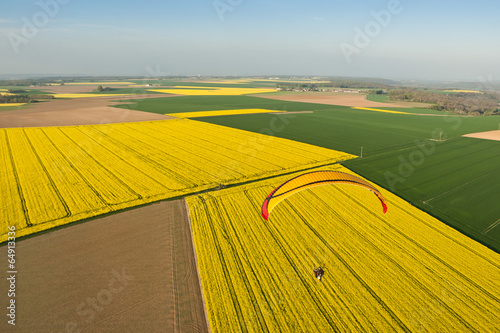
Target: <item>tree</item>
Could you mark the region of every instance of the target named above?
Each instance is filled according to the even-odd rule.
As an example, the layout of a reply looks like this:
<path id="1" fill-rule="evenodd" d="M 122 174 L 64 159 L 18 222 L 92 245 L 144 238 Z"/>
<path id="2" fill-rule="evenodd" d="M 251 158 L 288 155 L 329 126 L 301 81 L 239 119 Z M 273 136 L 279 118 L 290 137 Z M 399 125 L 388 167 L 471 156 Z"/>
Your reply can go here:
<path id="1" fill-rule="evenodd" d="M 102 84 L 101 86 L 100 84 L 97 88 L 98 93 L 99 92 L 102 92 L 103 90 Z"/>

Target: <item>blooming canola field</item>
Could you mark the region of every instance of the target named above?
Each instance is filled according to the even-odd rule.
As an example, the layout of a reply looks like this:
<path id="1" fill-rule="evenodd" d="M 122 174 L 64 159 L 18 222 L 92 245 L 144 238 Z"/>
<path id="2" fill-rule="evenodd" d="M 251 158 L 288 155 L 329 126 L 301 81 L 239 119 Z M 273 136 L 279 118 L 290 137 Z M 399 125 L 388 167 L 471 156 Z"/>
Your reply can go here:
<path id="1" fill-rule="evenodd" d="M 377 199 L 370 191 L 351 185 L 327 185 L 305 190 L 286 199 L 273 210 L 267 223 L 260 215 L 260 205 L 273 188 L 295 175 L 289 175 L 241 186 L 188 197 L 188 201 L 203 290 L 212 332 L 361 332 L 365 331 L 388 332 L 497 332 L 500 312 L 500 256 L 416 208 L 387 191 L 382 190 L 390 208 L 385 216 Z M 321 283 L 314 278 L 313 268 L 323 264 L 326 272 Z M 329 167 L 330 170 L 351 172 L 342 167 Z"/>
<path id="2" fill-rule="evenodd" d="M 102 125 L 0 129 L 0 179 L 2 208 L 0 212 L 0 242 L 7 240 L 7 225 L 15 225 L 17 238 L 76 221 L 146 203 L 180 196 L 216 187 L 222 184 L 232 184 L 249 181 L 262 177 L 352 158 L 349 154 L 278 138 L 185 119 Z M 268 156 L 280 156 L 273 160 Z"/>
<path id="3" fill-rule="evenodd" d="M 27 104 L 25 103 L 2 103 L 1 105 L 0 103 L 0 107 L 5 107 L 20 106 Z"/>
<path id="4" fill-rule="evenodd" d="M 204 87 L 182 86 L 176 86 L 171 88 L 165 89 L 149 89 L 149 91 L 170 94 L 174 94 L 194 96 L 225 96 L 223 95 L 233 96 L 251 94 L 258 94 L 263 93 L 276 92 L 276 89 L 256 88 L 240 88 L 218 87 Z"/>

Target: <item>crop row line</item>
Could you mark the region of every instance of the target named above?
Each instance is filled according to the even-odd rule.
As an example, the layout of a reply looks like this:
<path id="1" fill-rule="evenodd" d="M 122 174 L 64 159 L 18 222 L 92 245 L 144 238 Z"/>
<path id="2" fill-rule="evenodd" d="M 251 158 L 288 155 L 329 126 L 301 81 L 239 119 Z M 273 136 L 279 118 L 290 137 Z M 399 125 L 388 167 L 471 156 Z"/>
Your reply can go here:
<path id="1" fill-rule="evenodd" d="M 431 298 L 437 300 L 442 306 L 462 323 L 468 330 L 473 332 L 477 332 L 471 325 L 448 305 L 444 302 L 427 288 L 421 281 L 416 278 L 409 272 L 399 263 L 390 256 L 384 251 L 383 251 L 376 245 L 364 235 L 346 221 L 341 215 L 334 211 L 332 212 L 337 218 L 340 221 L 346 226 L 360 238 L 364 240 L 369 246 L 383 256 L 387 261 L 391 263 L 405 276 L 416 286 Z M 311 194 L 315 197 L 315 200 L 323 202 L 323 204 L 326 204 L 323 199 L 318 196 L 314 193 Z M 349 197 L 355 201 L 360 205 L 362 204 L 357 199 L 350 197 L 345 191 L 339 190 Z M 367 212 L 377 218 L 381 221 L 380 216 L 370 211 Z"/>
<path id="2" fill-rule="evenodd" d="M 205 212 L 205 214 L 209 220 L 208 223 L 210 231 L 214 240 L 214 244 L 222 265 L 223 267 L 224 281 L 228 287 L 235 310 L 237 312 L 237 316 L 240 326 L 244 332 L 248 332 L 245 321 L 244 321 L 241 307 L 239 303 L 237 295 L 232 282 L 231 275 L 228 271 L 228 266 L 222 249 L 216 232 L 210 217 L 210 212 L 206 204 L 204 199 L 200 196 L 201 203 Z"/>
<path id="3" fill-rule="evenodd" d="M 41 159 L 32 142 L 26 132 L 26 129 L 23 129 L 23 132 L 33 152 L 36 157 L 38 162 L 42 168 L 48 179 L 53 189 L 64 208 L 66 215 L 64 216 L 59 217 L 58 219 L 68 217 L 72 214 L 66 202 L 60 192 L 51 176 L 46 167 Z"/>
<path id="4" fill-rule="evenodd" d="M 230 236 L 227 239 L 227 243 L 231 249 L 232 253 L 235 253 L 234 257 L 238 270 L 241 275 L 244 284 L 252 303 L 254 309 L 257 313 L 258 317 L 261 327 L 265 332 L 269 332 L 268 328 L 261 309 L 258 305 L 257 299 L 251 286 L 246 272 L 243 265 L 240 257 Z M 224 205 L 220 206 L 216 200 L 214 205 L 218 208 L 217 211 L 226 213 L 225 214 L 227 218 L 231 215 L 227 211 L 226 207 Z M 228 225 L 233 231 L 234 235 L 237 234 L 236 230 L 232 224 L 233 223 L 228 223 Z M 255 278 L 256 276 L 251 266 L 250 268 Z M 239 241 L 241 248 L 244 246 Z M 238 237 L 235 237 L 236 241 L 238 240 Z M 219 217 L 223 214 L 219 213 Z M 227 221 L 231 221 L 229 218 Z"/>
<path id="5" fill-rule="evenodd" d="M 370 286 L 342 256 L 336 251 L 332 247 L 329 243 L 307 220 L 295 207 L 291 206 L 295 214 L 299 216 L 304 223 L 336 258 L 339 260 L 350 273 L 368 292 L 376 301 L 389 315 L 397 324 L 401 328 L 406 332 L 411 332 L 411 331 L 386 303 Z"/>
<path id="6" fill-rule="evenodd" d="M 25 196 L 23 192 L 18 173 L 13 155 L 11 146 L 8 135 L 9 134 L 5 133 L 6 144 L 8 149 L 10 159 L 12 166 L 13 171 L 16 184 L 20 198 L 24 215 L 26 220 L 26 224 L 28 228 L 32 226 L 28 212 Z"/>
<path id="7" fill-rule="evenodd" d="M 128 162 L 118 154 L 116 153 L 111 149 L 106 146 L 101 144 L 92 137 L 87 133 L 86 133 L 80 129 L 78 129 L 81 133 L 94 142 L 102 149 L 106 150 L 108 153 L 114 156 L 118 159 L 123 163 L 130 166 L 131 167 L 138 172 L 139 176 L 137 177 L 142 179 L 142 177 L 149 178 L 149 179 L 162 187 L 167 190 L 172 190 L 169 188 L 164 184 L 151 177 L 132 164 Z M 107 135 L 107 134 L 100 132 L 101 134 L 102 135 L 107 137 L 109 141 L 117 142 L 117 141 Z"/>
<path id="8" fill-rule="evenodd" d="M 45 131 L 42 131 L 45 136 L 48 140 L 53 146 L 54 148 L 63 158 L 72 168 L 79 176 L 92 191 L 96 196 L 104 205 L 109 206 L 109 205 L 102 196 L 97 190 L 84 175 L 71 161 L 57 146 L 54 142 L 47 134 Z"/>
<path id="9" fill-rule="evenodd" d="M 119 178 L 111 171 L 108 169 L 88 152 L 84 149 L 75 141 L 68 135 L 65 133 L 60 129 L 59 129 L 68 139 L 69 141 L 73 142 L 74 145 L 80 148 L 82 152 L 83 152 L 92 160 L 97 164 L 111 176 L 119 183 L 126 188 L 137 197 L 128 201 L 121 202 L 120 204 L 142 199 L 142 195 L 141 195 L 133 190 L 129 185 L 124 182 Z"/>

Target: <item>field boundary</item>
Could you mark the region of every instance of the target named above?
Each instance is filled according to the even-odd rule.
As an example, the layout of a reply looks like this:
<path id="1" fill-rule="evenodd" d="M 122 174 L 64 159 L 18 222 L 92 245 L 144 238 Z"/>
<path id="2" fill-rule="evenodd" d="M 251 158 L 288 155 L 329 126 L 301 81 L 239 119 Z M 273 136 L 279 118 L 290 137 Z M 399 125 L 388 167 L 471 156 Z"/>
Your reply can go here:
<path id="1" fill-rule="evenodd" d="M 196 271 L 198 282 L 200 287 L 201 295 L 203 306 L 204 313 L 207 324 L 208 330 L 209 333 L 211 333 L 211 328 L 208 316 L 208 313 L 206 305 L 205 296 L 203 291 L 203 287 L 201 281 L 201 276 L 199 271 L 199 267 L 198 258 L 194 241 L 194 239 L 189 208 L 189 207 L 185 198 L 185 197 L 182 199 L 184 203 L 184 207 L 186 211 L 186 215 L 188 226 L 189 224 L 190 237 L 193 250 L 194 259 L 196 266 Z"/>
<path id="2" fill-rule="evenodd" d="M 75 226 L 77 225 L 113 215 L 158 203 L 179 200 L 187 197 L 194 196 L 223 189 L 236 187 L 265 180 L 307 171 L 334 165 L 338 164 L 340 165 L 346 160 L 341 160 L 343 161 L 331 162 L 318 165 L 307 166 L 301 169 L 284 170 L 285 172 L 241 182 L 232 184 L 220 184 L 205 188 L 195 192 L 187 193 L 182 193 L 173 197 L 158 199 L 132 206 L 106 212 L 95 216 L 87 217 L 69 222 L 64 224 L 58 225 L 48 229 L 41 230 L 37 232 L 21 236 L 16 238 L 16 241 L 22 241 L 48 233 L 69 227 Z M 0 242 L 0 246 L 7 244 L 7 240 Z"/>

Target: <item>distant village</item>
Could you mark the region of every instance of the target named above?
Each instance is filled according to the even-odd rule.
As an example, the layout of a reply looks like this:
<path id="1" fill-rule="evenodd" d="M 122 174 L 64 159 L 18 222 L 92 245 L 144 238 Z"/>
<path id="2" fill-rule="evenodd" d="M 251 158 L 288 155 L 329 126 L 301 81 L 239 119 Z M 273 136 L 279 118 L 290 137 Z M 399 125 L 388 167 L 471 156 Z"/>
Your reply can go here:
<path id="1" fill-rule="evenodd" d="M 345 93 L 361 93 L 361 90 L 352 89 L 338 88 L 329 88 L 307 87 L 296 88 L 290 87 L 279 87 L 275 90 L 279 91 L 283 91 L 304 92 L 315 91 L 322 92 L 326 92 Z"/>

